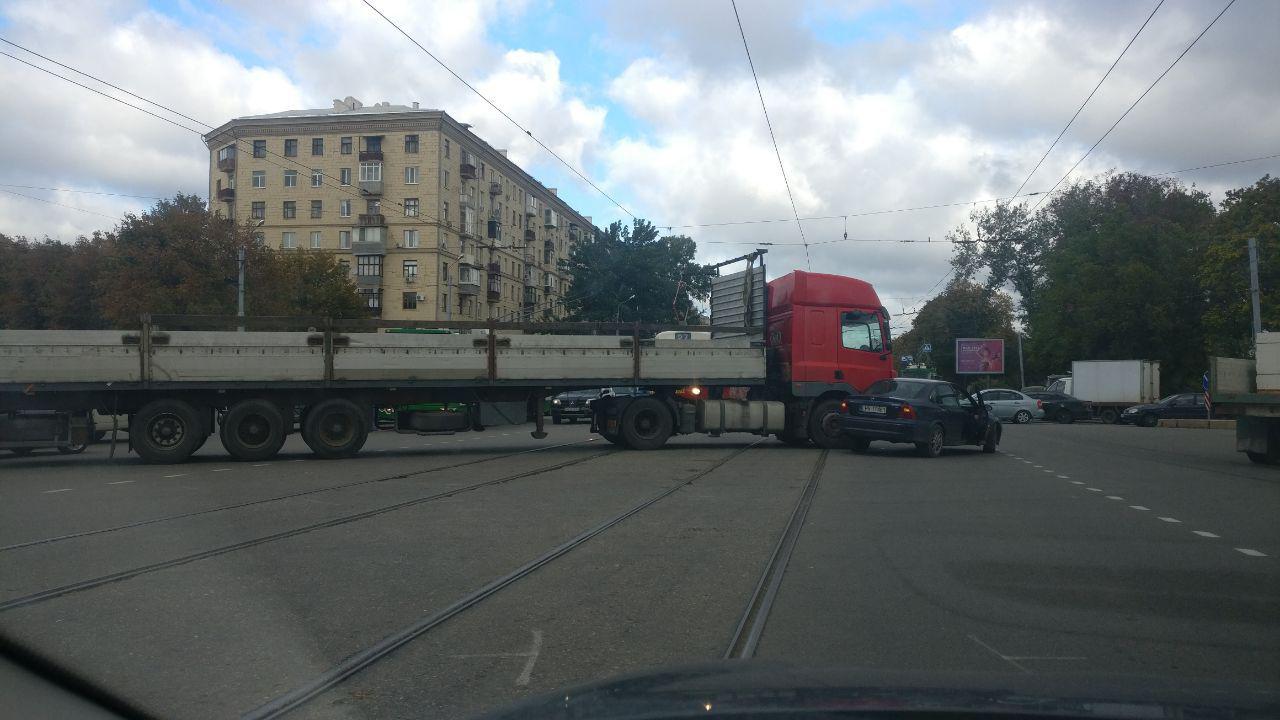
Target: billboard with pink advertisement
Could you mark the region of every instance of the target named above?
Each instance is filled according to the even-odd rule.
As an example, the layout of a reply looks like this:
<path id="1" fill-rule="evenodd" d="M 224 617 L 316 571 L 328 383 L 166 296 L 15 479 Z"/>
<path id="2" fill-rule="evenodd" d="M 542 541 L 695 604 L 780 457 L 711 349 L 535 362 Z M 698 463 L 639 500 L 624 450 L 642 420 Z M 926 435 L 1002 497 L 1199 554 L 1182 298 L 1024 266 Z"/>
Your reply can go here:
<path id="1" fill-rule="evenodd" d="M 956 339 L 956 374 L 1001 374 L 1005 373 L 1004 356 L 1004 339 L 975 339 Z"/>

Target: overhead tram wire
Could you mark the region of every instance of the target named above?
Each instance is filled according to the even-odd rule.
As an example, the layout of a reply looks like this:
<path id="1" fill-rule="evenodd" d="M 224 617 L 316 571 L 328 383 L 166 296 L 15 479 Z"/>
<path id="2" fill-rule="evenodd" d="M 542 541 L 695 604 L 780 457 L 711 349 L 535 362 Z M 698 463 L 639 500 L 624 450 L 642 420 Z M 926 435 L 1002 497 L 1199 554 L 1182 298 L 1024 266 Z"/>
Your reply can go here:
<path id="1" fill-rule="evenodd" d="M 1058 188 L 1071 174 L 1111 133 L 1128 115 L 1191 50 L 1199 41 L 1234 4 L 1237 0 L 1229 0 L 1222 9 L 1200 32 L 1191 42 L 1155 79 L 1138 97 L 1071 167 L 1032 207 L 1029 212 L 1034 212 L 1047 197 L 1055 192 Z"/>
<path id="2" fill-rule="evenodd" d="M 59 188 L 1 183 L 0 188 L 12 188 L 83 194 L 97 195 L 119 197 L 152 200 L 162 200 L 166 198 L 154 196 L 147 196 L 99 191 L 69 188 Z"/>
<path id="3" fill-rule="evenodd" d="M 636 219 L 634 214 L 551 148 L 475 87 L 419 42 L 368 0 L 362 0 L 366 5 L 403 36 L 486 103 L 558 161 L 630 217 Z"/>
<path id="4" fill-rule="evenodd" d="M 74 210 L 106 218 L 117 222 L 121 218 L 111 216 L 91 210 L 46 199 L 31 195 L 29 195 L 0 187 L 0 192 L 6 193 L 20 197 L 44 203 Z"/>
<path id="5" fill-rule="evenodd" d="M 1085 99 L 1067 122 L 1023 181 L 1013 196 L 1017 196 L 1022 191 L 1083 110 L 1110 75 L 1166 0 L 1159 0 L 1153 9 Z"/>
<path id="6" fill-rule="evenodd" d="M 736 0 L 730 0 L 748 62 L 755 84 L 765 120 L 775 152 L 784 183 L 790 202 L 796 224 L 805 250 L 806 264 L 807 269 L 812 270 L 809 248 L 802 224 L 781 156 L 780 151 L 767 109 L 759 79 L 750 53 L 749 46 L 736 4 Z"/>

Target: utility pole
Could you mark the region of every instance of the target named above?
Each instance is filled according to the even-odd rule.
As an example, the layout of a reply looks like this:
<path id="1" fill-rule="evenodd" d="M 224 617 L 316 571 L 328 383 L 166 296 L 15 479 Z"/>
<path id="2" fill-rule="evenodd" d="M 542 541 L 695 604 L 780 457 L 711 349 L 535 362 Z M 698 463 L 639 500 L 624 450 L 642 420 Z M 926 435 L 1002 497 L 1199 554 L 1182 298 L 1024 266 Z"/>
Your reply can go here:
<path id="1" fill-rule="evenodd" d="M 238 308 L 237 315 L 239 319 L 238 331 L 243 332 L 245 331 L 244 319 L 245 315 L 245 275 L 246 253 L 244 247 L 240 247 L 237 252 L 238 277 L 237 290 Z"/>
<path id="2" fill-rule="evenodd" d="M 1252 310 L 1252 329 L 1255 349 L 1258 335 L 1262 330 L 1261 324 L 1260 305 L 1259 272 L 1258 266 L 1257 245 L 1256 238 L 1248 238 L 1248 245 L 1249 264 Z"/>
<path id="3" fill-rule="evenodd" d="M 1020 372 L 1020 389 L 1026 387 L 1025 374 L 1025 365 L 1023 357 L 1023 350 L 1022 335 L 1019 331 L 1017 335 L 1018 339 L 1018 349 Z"/>

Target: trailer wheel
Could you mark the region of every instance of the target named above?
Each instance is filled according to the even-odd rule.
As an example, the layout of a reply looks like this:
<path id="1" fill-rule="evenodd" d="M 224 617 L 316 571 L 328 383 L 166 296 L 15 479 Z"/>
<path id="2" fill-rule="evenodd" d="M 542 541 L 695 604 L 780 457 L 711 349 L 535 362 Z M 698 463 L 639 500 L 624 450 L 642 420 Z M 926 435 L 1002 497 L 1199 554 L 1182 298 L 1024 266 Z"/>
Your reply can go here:
<path id="1" fill-rule="evenodd" d="M 627 446 L 636 450 L 652 450 L 661 447 L 670 436 L 673 430 L 673 421 L 671 412 L 665 404 L 651 396 L 637 399 L 628 405 L 621 418 L 620 436 Z"/>
<path id="2" fill-rule="evenodd" d="M 263 399 L 251 399 L 238 402 L 228 410 L 221 424 L 219 435 L 224 448 L 237 460 L 264 460 L 275 456 L 283 445 L 286 435 L 285 420 L 282 412 L 275 404 Z"/>
<path id="3" fill-rule="evenodd" d="M 304 440 L 316 455 L 326 459 L 342 458 L 354 456 L 366 442 L 369 431 L 364 414 L 356 404 L 346 399 L 336 398 L 322 401 L 307 411 L 302 433 Z"/>
<path id="4" fill-rule="evenodd" d="M 1108 407 L 1101 410 L 1098 417 L 1103 423 L 1110 424 L 1115 424 L 1119 418 L 1119 413 L 1114 408 Z"/>
<path id="5" fill-rule="evenodd" d="M 809 417 L 809 436 L 818 447 L 826 449 L 851 449 L 852 441 L 841 433 L 835 422 L 839 411 L 841 401 L 838 397 L 819 401 L 814 407 Z"/>
<path id="6" fill-rule="evenodd" d="M 145 462 L 155 464 L 170 464 L 184 462 L 201 444 L 203 432 L 207 429 L 199 411 L 188 402 L 178 399 L 160 399 L 147 404 L 130 419 L 130 440 L 134 448 Z"/>

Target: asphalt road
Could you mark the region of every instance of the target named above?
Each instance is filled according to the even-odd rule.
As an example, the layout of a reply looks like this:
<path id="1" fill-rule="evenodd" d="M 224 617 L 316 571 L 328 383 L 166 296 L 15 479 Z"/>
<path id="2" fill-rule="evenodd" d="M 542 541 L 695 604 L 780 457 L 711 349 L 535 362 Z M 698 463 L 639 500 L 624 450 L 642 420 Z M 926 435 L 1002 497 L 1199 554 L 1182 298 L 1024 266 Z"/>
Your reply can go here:
<path id="1" fill-rule="evenodd" d="M 818 484 L 755 654 L 763 662 L 925 672 L 980 671 L 996 677 L 1038 675 L 1278 681 L 1280 660 L 1280 472 L 1248 463 L 1225 431 L 1036 424 L 1007 427 L 1000 454 L 952 449 L 936 460 L 918 458 L 906 447 L 875 444 L 867 454 L 792 448 L 750 436 L 682 437 L 649 454 L 621 451 L 577 425 L 553 426 L 543 442 L 530 439 L 527 426 L 452 436 L 372 435 L 361 458 L 315 461 L 296 438 L 270 463 L 232 463 L 213 440 L 185 466 L 147 466 L 98 445 L 77 456 L 0 457 L 0 632 L 159 716 L 205 718 L 239 717 L 338 671 L 348 678 L 316 689 L 291 717 L 464 717 L 536 694 L 613 675 L 720 659 L 811 475 Z M 399 643 L 367 666 L 351 662 L 389 638 Z"/>

